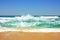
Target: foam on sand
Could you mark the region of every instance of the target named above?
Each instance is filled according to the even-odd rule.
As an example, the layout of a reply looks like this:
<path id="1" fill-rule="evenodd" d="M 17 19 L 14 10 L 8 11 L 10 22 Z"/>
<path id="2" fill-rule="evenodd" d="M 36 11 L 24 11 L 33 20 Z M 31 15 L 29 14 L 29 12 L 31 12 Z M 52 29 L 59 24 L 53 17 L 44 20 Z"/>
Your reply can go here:
<path id="1" fill-rule="evenodd" d="M 0 28 L 0 32 L 5 32 L 14 31 L 25 32 L 60 32 L 60 28 L 46 28 L 34 29 L 20 29 L 8 28 Z"/>

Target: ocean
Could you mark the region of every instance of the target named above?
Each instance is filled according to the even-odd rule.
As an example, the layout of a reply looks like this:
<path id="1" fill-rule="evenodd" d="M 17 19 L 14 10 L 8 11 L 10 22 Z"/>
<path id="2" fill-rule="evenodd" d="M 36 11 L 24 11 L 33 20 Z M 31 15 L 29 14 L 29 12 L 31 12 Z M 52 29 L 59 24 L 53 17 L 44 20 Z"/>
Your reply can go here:
<path id="1" fill-rule="evenodd" d="M 9 28 L 60 28 L 60 16 L 36 16 L 28 15 L 24 15 L 22 16 L 0 16 L 0 27 L 3 27 L 6 28 L 4 27 Z"/>

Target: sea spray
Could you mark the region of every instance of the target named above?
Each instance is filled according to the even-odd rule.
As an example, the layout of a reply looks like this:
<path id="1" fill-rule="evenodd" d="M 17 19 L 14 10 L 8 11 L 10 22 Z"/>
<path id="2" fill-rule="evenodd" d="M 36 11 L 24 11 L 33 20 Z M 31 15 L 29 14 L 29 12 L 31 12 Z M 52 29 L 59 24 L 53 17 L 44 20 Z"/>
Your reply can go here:
<path id="1" fill-rule="evenodd" d="M 0 17 L 0 25 L 1 27 L 12 28 L 60 28 L 60 17 L 58 16 L 40 16 L 36 17 L 29 15 L 25 15 L 27 16 L 21 16 L 9 17 Z"/>

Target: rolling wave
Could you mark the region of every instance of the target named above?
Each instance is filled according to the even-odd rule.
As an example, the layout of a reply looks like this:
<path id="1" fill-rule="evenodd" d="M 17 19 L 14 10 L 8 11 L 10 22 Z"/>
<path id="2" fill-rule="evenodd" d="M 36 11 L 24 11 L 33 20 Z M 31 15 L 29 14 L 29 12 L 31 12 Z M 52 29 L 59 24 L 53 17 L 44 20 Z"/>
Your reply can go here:
<path id="1" fill-rule="evenodd" d="M 19 17 L 20 16 L 12 17 L 0 17 L 0 25 L 1 27 L 14 28 L 24 28 L 22 27 L 27 28 L 60 28 L 60 17 L 58 16 L 42 16 L 36 17 L 29 15 L 25 15 L 27 16 L 23 16 Z"/>

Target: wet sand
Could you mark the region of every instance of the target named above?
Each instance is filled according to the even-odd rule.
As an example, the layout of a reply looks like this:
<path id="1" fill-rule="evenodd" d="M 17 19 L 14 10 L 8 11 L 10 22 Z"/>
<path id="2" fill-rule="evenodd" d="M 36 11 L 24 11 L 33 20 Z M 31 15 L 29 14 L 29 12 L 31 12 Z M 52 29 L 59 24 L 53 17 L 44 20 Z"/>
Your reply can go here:
<path id="1" fill-rule="evenodd" d="M 0 40 L 60 40 L 60 32 L 47 32 L 49 33 L 41 32 L 0 32 Z"/>

